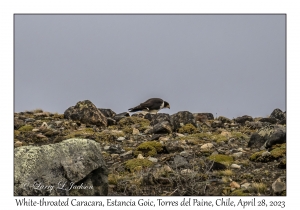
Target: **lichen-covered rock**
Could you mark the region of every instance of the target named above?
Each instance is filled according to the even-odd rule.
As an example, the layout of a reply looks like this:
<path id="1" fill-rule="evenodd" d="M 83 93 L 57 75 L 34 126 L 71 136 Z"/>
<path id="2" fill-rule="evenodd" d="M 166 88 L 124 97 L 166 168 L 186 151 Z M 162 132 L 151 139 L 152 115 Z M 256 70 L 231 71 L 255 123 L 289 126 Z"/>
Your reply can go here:
<path id="1" fill-rule="evenodd" d="M 104 116 L 108 118 L 108 117 L 112 118 L 117 114 L 115 112 L 110 109 L 98 108 Z"/>
<path id="2" fill-rule="evenodd" d="M 270 114 L 270 118 L 273 117 L 271 118 L 275 118 L 279 120 L 280 121 L 285 120 L 286 118 L 286 112 L 282 112 L 281 110 L 277 108 L 278 109 L 274 109 L 272 113 Z"/>
<path id="3" fill-rule="evenodd" d="M 252 122 L 253 120 L 253 118 L 251 116 L 245 115 L 241 117 L 238 117 L 234 119 L 236 123 L 245 124 L 246 121 Z"/>
<path id="4" fill-rule="evenodd" d="M 128 117 L 130 117 L 130 114 L 127 112 L 124 112 L 117 114 L 112 118 L 118 122 L 122 119 Z"/>
<path id="5" fill-rule="evenodd" d="M 196 121 L 202 122 L 206 122 L 208 120 L 213 120 L 214 118 L 213 114 L 211 113 L 194 113 L 193 115 Z"/>
<path id="6" fill-rule="evenodd" d="M 270 117 L 266 118 L 262 118 L 258 121 L 263 122 L 267 122 L 271 124 L 275 124 L 279 121 L 275 118 L 273 117 Z"/>
<path id="7" fill-rule="evenodd" d="M 276 144 L 281 144 L 286 142 L 286 128 L 280 125 L 281 126 L 276 126 L 272 127 L 268 126 L 261 129 L 260 130 L 259 132 L 256 132 L 252 134 L 248 143 L 248 147 L 255 148 L 260 148 L 261 146 L 265 146 L 265 148 L 269 148 Z"/>
<path id="8" fill-rule="evenodd" d="M 14 196 L 39 196 L 52 195 L 56 196 L 67 195 L 108 195 L 108 185 L 107 180 L 108 170 L 101 154 L 100 144 L 92 140 L 84 139 L 71 139 L 55 144 L 51 144 L 38 147 L 32 146 L 27 146 L 19 147 L 14 149 Z"/>
<path id="9" fill-rule="evenodd" d="M 152 116 L 151 120 L 150 125 L 153 126 L 164 121 L 168 121 L 170 124 L 171 120 L 170 115 L 165 113 L 159 113 L 157 114 L 153 116 Z"/>
<path id="10" fill-rule="evenodd" d="M 107 120 L 105 116 L 103 114 L 92 102 L 88 100 L 83 100 L 85 101 L 80 101 L 74 106 L 69 107 L 64 113 L 64 117 L 67 119 L 71 119 L 75 121 L 79 121 L 84 124 L 87 124 L 99 126 L 107 126 Z"/>
<path id="11" fill-rule="evenodd" d="M 173 131 L 177 132 L 179 128 L 183 126 L 184 125 L 189 124 L 189 123 L 197 127 L 195 119 L 192 113 L 187 111 L 181 111 L 176 113 L 172 115 L 170 120 L 173 127 Z"/>
<path id="12" fill-rule="evenodd" d="M 153 129 L 149 130 L 148 134 L 149 133 L 159 134 L 172 133 L 172 128 L 171 124 L 167 121 L 163 121 L 159 123 L 158 123 L 153 126 Z"/>

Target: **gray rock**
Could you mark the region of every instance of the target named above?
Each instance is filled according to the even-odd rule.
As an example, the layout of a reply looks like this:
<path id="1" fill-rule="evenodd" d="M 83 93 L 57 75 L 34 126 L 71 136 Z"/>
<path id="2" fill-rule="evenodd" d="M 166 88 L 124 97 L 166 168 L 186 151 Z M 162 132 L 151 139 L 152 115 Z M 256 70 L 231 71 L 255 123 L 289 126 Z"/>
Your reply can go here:
<path id="1" fill-rule="evenodd" d="M 242 124 L 245 124 L 246 121 L 252 122 L 253 120 L 253 118 L 251 116 L 245 115 L 244 116 L 235 118 L 235 120 L 234 118 L 235 122 Z"/>
<path id="2" fill-rule="evenodd" d="M 121 142 L 125 140 L 125 137 L 119 137 L 118 136 L 117 141 Z"/>
<path id="3" fill-rule="evenodd" d="M 271 112 L 270 117 L 272 117 L 278 119 L 280 121 L 286 120 L 286 112 L 282 112 L 281 110 L 277 108 L 278 109 L 274 109 L 272 113 Z"/>
<path id="4" fill-rule="evenodd" d="M 273 117 L 270 117 L 266 118 L 262 118 L 258 121 L 263 122 L 267 122 L 271 124 L 275 124 L 279 121 L 275 118 Z"/>
<path id="5" fill-rule="evenodd" d="M 161 122 L 153 126 L 153 128 L 150 132 L 149 130 L 149 133 L 159 134 L 163 134 L 170 133 L 172 132 L 172 128 L 170 123 L 168 121 L 165 121 Z"/>
<path id="6" fill-rule="evenodd" d="M 213 114 L 211 113 L 194 113 L 193 115 L 196 121 L 202 122 L 206 122 L 208 120 L 213 120 L 214 118 Z"/>
<path id="7" fill-rule="evenodd" d="M 118 122 L 122 119 L 130 116 L 131 115 L 127 112 L 125 112 L 117 114 L 112 118 Z"/>
<path id="8" fill-rule="evenodd" d="M 177 132 L 181 125 L 191 124 L 197 127 L 195 119 L 192 113 L 187 111 L 181 111 L 175 114 L 171 115 L 170 119 L 173 129 L 173 131 Z"/>
<path id="9" fill-rule="evenodd" d="M 110 109 L 98 108 L 103 115 L 108 118 L 109 116 L 109 118 L 113 118 L 116 114 L 115 112 Z"/>
<path id="10" fill-rule="evenodd" d="M 69 107 L 64 113 L 64 117 L 67 119 L 71 119 L 75 121 L 79 121 L 84 124 L 87 124 L 99 126 L 107 126 L 107 120 L 105 116 L 102 113 L 92 102 L 88 100 L 83 100 L 85 101 L 80 101 L 74 106 Z"/>
<path id="11" fill-rule="evenodd" d="M 272 147 L 273 145 L 278 144 L 286 143 L 286 132 L 285 128 L 280 128 L 282 129 L 276 129 L 270 136 L 266 138 L 266 142 L 265 147 L 268 148 Z"/>
<path id="12" fill-rule="evenodd" d="M 41 146 L 40 147 L 28 146 L 19 147 L 14 149 L 14 196 L 41 196 L 52 195 L 56 196 L 69 195 L 108 195 L 108 183 L 107 179 L 108 171 L 104 160 L 101 154 L 100 144 L 92 140 L 84 139 L 70 139 L 59 143 Z M 81 186 L 82 190 L 77 188 Z"/>
<path id="13" fill-rule="evenodd" d="M 285 189 L 286 191 L 286 184 L 284 182 L 283 183 L 279 177 L 272 185 L 272 190 L 273 188 L 274 193 L 280 193 L 284 191 Z"/>
<path id="14" fill-rule="evenodd" d="M 189 164 L 185 158 L 179 155 L 176 155 L 174 158 L 174 167 L 176 168 L 180 168 L 187 167 Z"/>
<path id="15" fill-rule="evenodd" d="M 150 125 L 153 126 L 159 123 L 166 121 L 170 123 L 171 122 L 171 118 L 169 114 L 163 113 L 159 113 L 153 116 L 152 117 L 150 121 Z"/>

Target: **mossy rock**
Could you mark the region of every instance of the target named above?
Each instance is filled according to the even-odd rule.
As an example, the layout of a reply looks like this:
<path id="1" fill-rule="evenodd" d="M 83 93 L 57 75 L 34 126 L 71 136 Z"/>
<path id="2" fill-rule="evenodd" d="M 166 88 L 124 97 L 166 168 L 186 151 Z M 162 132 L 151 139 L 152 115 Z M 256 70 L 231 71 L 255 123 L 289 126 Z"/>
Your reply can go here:
<path id="1" fill-rule="evenodd" d="M 270 151 L 272 157 L 274 157 L 276 159 L 286 156 L 286 145 L 285 143 L 281 145 L 281 146 L 274 149 Z"/>
<path id="2" fill-rule="evenodd" d="M 262 151 L 256 152 L 251 155 L 249 159 L 252 161 L 262 161 L 262 153 L 266 152 L 266 150 L 264 150 Z"/>
<path id="3" fill-rule="evenodd" d="M 211 160 L 222 164 L 227 165 L 231 164 L 233 161 L 233 157 L 227 155 L 217 154 L 216 155 L 212 155 L 208 157 Z"/>
<path id="4" fill-rule="evenodd" d="M 29 125 L 25 125 L 21 127 L 18 129 L 18 131 L 23 132 L 27 132 L 32 131 L 33 127 L 34 126 Z"/>
<path id="5" fill-rule="evenodd" d="M 163 149 L 162 144 L 160 142 L 152 141 L 148 141 L 144 142 L 139 145 L 134 153 L 134 155 L 142 154 L 144 156 L 152 156 L 152 157 L 156 155 L 157 153 L 162 151 Z"/>
<path id="6" fill-rule="evenodd" d="M 137 117 L 127 117 L 125 118 L 124 118 L 119 121 L 119 126 L 120 124 L 121 128 L 130 127 L 133 125 L 137 124 L 140 126 L 136 127 L 141 131 L 143 132 L 143 131 L 147 129 L 150 124 L 150 121 L 149 120 Z"/>
<path id="7" fill-rule="evenodd" d="M 185 125 L 180 128 L 179 128 L 178 132 L 183 134 L 186 133 L 190 134 L 197 133 L 198 131 L 198 130 L 195 126 L 190 123 L 189 123 Z"/>
<path id="8" fill-rule="evenodd" d="M 128 171 L 133 172 L 139 169 L 140 168 L 146 168 L 152 166 L 154 163 L 147 159 L 132 159 L 125 162 L 125 169 L 130 170 Z"/>

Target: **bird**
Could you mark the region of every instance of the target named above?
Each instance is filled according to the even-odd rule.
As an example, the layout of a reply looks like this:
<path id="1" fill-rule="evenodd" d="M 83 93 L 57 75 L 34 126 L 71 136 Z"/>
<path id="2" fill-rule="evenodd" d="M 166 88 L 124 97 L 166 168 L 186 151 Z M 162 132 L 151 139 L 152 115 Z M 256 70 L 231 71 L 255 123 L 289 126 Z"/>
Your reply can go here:
<path id="1" fill-rule="evenodd" d="M 142 103 L 139 103 L 141 104 L 132 108 L 128 109 L 129 112 L 133 112 L 142 111 L 146 113 L 155 114 L 157 114 L 158 111 L 164 108 L 169 108 L 170 110 L 170 104 L 166 101 L 165 101 L 160 98 L 151 98 L 146 101 Z"/>

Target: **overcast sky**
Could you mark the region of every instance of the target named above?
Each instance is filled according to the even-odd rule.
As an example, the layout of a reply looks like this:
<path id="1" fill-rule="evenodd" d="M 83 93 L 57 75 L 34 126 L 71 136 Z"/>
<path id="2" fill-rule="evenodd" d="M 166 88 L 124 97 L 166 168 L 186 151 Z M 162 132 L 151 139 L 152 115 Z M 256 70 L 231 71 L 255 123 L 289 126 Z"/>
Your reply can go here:
<path id="1" fill-rule="evenodd" d="M 16 112 L 41 108 L 46 111 L 62 113 L 69 107 L 80 101 L 88 99 L 99 108 L 109 108 L 118 113 L 126 111 L 151 97 L 159 97 L 169 102 L 172 108 L 159 111 L 171 114 L 181 111 L 189 111 L 193 113 L 207 112 L 232 118 L 244 115 L 267 117 L 276 107 L 286 111 L 286 15 L 281 15 L 14 15 L 14 108 Z"/>

